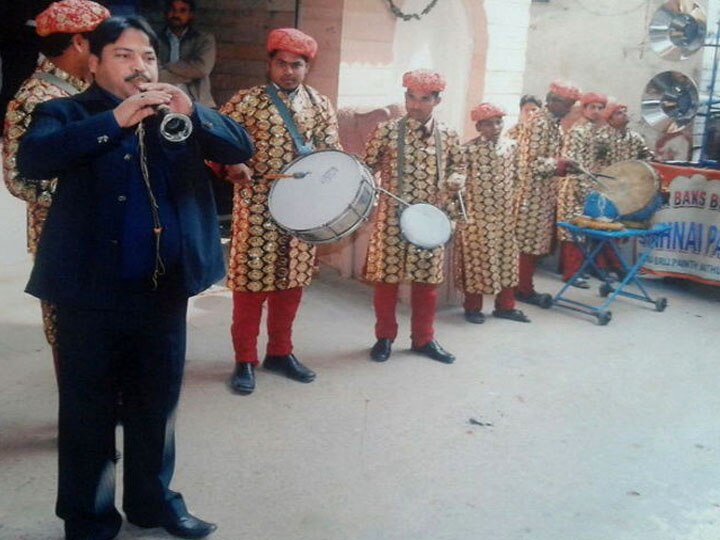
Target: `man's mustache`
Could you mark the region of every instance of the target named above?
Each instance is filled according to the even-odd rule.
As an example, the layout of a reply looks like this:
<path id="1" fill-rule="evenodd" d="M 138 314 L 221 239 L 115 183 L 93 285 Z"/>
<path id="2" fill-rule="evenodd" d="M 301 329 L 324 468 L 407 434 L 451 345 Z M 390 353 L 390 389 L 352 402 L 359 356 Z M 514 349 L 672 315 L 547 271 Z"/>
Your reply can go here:
<path id="1" fill-rule="evenodd" d="M 142 80 L 144 82 L 152 82 L 150 78 L 146 75 L 142 73 L 138 72 L 137 72 L 125 78 L 125 82 L 132 82 L 138 79 Z"/>

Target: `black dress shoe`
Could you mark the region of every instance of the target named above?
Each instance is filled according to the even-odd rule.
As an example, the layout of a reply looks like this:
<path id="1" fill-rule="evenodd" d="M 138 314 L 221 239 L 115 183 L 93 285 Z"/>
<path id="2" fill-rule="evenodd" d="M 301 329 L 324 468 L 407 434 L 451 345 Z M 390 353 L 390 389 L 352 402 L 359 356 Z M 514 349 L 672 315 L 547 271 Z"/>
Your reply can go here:
<path id="1" fill-rule="evenodd" d="M 589 289 L 590 285 L 587 280 L 581 277 L 578 277 L 578 278 L 571 282 L 570 285 L 577 288 L 584 289 Z"/>
<path id="2" fill-rule="evenodd" d="M 544 309 L 549 309 L 553 304 L 553 300 L 551 294 L 533 292 L 529 294 L 520 293 L 516 293 L 515 296 L 516 300 L 533 305 L 536 305 Z"/>
<path id="3" fill-rule="evenodd" d="M 497 318 L 506 319 L 519 322 L 524 322 L 528 323 L 532 321 L 521 311 L 516 309 L 511 309 L 509 310 L 494 310 L 492 314 Z"/>
<path id="4" fill-rule="evenodd" d="M 203 538 L 211 534 L 217 530 L 217 525 L 202 520 L 188 513 L 184 515 L 163 522 L 162 527 L 170 534 L 177 537 L 191 539 Z"/>
<path id="5" fill-rule="evenodd" d="M 234 371 L 230 381 L 230 386 L 234 392 L 243 395 L 247 395 L 253 392 L 255 388 L 255 382 L 254 367 L 252 363 L 246 362 L 237 362 Z"/>
<path id="6" fill-rule="evenodd" d="M 281 356 L 266 356 L 263 363 L 263 367 L 268 370 L 281 373 L 285 375 L 289 378 L 297 381 L 307 383 L 311 382 L 316 378 L 316 374 L 311 370 L 302 364 L 293 354 Z"/>
<path id="7" fill-rule="evenodd" d="M 202 520 L 186 512 L 182 515 L 169 517 L 162 520 L 152 520 L 135 517 L 127 516 L 127 520 L 134 525 L 143 528 L 155 528 L 162 527 L 170 534 L 182 538 L 204 538 L 217 530 L 217 525 Z"/>
<path id="8" fill-rule="evenodd" d="M 371 359 L 377 362 L 384 362 L 390 357 L 391 353 L 392 340 L 385 338 L 379 338 L 376 342 L 372 348 L 370 354 Z"/>
<path id="9" fill-rule="evenodd" d="M 413 351 L 443 363 L 450 364 L 455 361 L 455 356 L 444 350 L 436 340 L 433 340 L 421 346 L 412 346 Z"/>
<path id="10" fill-rule="evenodd" d="M 482 312 L 478 311 L 465 311 L 464 317 L 468 322 L 476 324 L 481 324 L 485 322 L 486 318 Z"/>

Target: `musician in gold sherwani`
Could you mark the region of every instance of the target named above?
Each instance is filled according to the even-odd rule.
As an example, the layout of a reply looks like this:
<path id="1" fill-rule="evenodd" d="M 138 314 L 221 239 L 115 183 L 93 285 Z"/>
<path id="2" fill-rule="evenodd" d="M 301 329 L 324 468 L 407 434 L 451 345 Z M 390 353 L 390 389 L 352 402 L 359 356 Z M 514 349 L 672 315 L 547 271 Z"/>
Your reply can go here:
<path id="1" fill-rule="evenodd" d="M 230 384 L 238 394 L 250 394 L 255 388 L 254 368 L 258 365 L 257 340 L 264 301 L 268 301 L 268 344 L 263 366 L 267 369 L 280 372 L 297 381 L 310 382 L 315 379 L 315 373 L 301 363 L 293 354 L 292 327 L 301 300 L 303 288 L 310 284 L 314 269 L 315 248 L 284 232 L 273 220 L 269 213 L 268 200 L 271 183 L 265 176 L 279 173 L 293 160 L 314 150 L 339 149 L 337 118 L 328 98 L 303 83 L 311 62 L 317 51 L 317 44 L 313 38 L 296 29 L 284 28 L 271 31 L 267 42 L 269 84 L 239 91 L 220 110 L 242 124 L 254 138 L 256 153 L 249 163 L 252 182 L 241 181 L 235 185 L 232 218 L 232 232 L 229 257 L 228 286 L 233 292 L 233 319 L 231 331 L 235 355 L 235 370 Z M 297 141 L 292 136 L 292 123 L 297 133 Z M 281 112 L 282 108 L 291 121 L 286 121 Z"/>
<path id="2" fill-rule="evenodd" d="M 518 285 L 518 263 L 519 251 L 515 231 L 516 225 L 518 196 L 516 166 L 516 144 L 510 139 L 499 140 L 503 127 L 504 110 L 489 103 L 482 103 L 471 111 L 471 118 L 475 123 L 479 136 L 464 145 L 467 173 L 465 196 L 467 221 L 459 220 L 454 239 L 454 259 L 455 283 L 463 293 L 465 317 L 468 322 L 479 324 L 485 321 L 483 311 L 483 295 L 495 295 L 495 309 L 492 316 L 522 322 L 529 322 L 529 318 L 519 310 L 515 309 L 514 287 Z"/>
<path id="3" fill-rule="evenodd" d="M 600 151 L 600 135 L 604 109 L 607 103 L 607 98 L 604 94 L 593 92 L 583 93 L 580 101 L 582 114 L 569 130 L 566 135 L 563 148 L 563 156 L 577 164 L 585 170 L 594 173 L 606 166 L 605 153 Z M 592 179 L 580 173 L 575 173 L 564 177 L 560 184 L 558 198 L 557 221 L 570 222 L 576 217 L 582 215 L 584 203 L 587 196 L 594 188 Z M 560 261 L 563 281 L 568 282 L 579 269 L 583 260 L 582 252 L 566 229 L 558 226 L 557 231 L 560 244 Z M 571 283 L 576 287 L 586 289 L 590 286 L 586 279 L 579 277 Z"/>
<path id="4" fill-rule="evenodd" d="M 626 105 L 612 101 L 607 106 L 604 112 L 604 117 L 607 123 L 599 131 L 599 142 L 606 166 L 625 160 L 649 160 L 653 158 L 653 154 L 649 149 L 643 136 L 639 133 L 628 129 L 629 118 Z"/>
<path id="5" fill-rule="evenodd" d="M 43 56 L 35 71 L 21 86 L 8 106 L 4 123 L 3 148 L 3 170 L 6 187 L 11 194 L 27 203 L 27 251 L 34 255 L 51 204 L 56 180 L 52 179 L 30 181 L 19 175 L 16 165 L 16 155 L 21 140 L 29 126 L 36 106 L 51 99 L 66 97 L 79 93 L 87 87 L 90 76 L 88 65 L 89 45 L 87 34 L 111 14 L 103 5 L 91 1 L 79 0 L 64 0 L 54 3 L 36 17 L 36 31 L 40 37 L 40 50 Z M 58 372 L 55 308 L 43 300 L 41 304 L 46 339 L 51 346 L 57 376 Z"/>
<path id="6" fill-rule="evenodd" d="M 454 205 L 458 191 L 464 183 L 464 167 L 462 150 L 457 134 L 433 118 L 433 110 L 441 102 L 440 93 L 445 89 L 445 82 L 440 74 L 427 70 L 414 70 L 403 75 L 407 116 L 378 125 L 366 146 L 365 163 L 373 172 L 378 173 L 380 186 L 409 204 L 428 203 L 448 209 Z M 404 206 L 389 195 L 381 194 L 374 220 L 367 255 L 364 278 L 374 284 L 375 333 L 377 340 L 371 351 L 371 358 L 376 361 L 386 361 L 391 353 L 391 345 L 398 333 L 396 310 L 399 284 L 403 281 L 411 282 L 411 331 L 412 349 L 420 354 L 445 363 L 452 363 L 455 357 L 443 349 L 435 339 L 433 326 L 437 301 L 437 287 L 443 280 L 444 246 L 425 250 L 407 242 L 401 234 L 399 215 Z"/>
<path id="7" fill-rule="evenodd" d="M 552 305 L 552 297 L 548 294 L 540 294 L 535 291 L 533 277 L 538 258 L 550 252 L 555 229 L 555 218 L 559 177 L 565 175 L 568 161 L 561 157 L 563 132 L 559 122 L 569 113 L 581 92 L 571 83 L 553 82 L 550 87 L 544 107 L 531 115 L 521 132 L 518 145 L 518 155 L 520 190 L 517 235 L 520 250 L 519 283 L 516 289 L 516 299 L 546 308 Z"/>

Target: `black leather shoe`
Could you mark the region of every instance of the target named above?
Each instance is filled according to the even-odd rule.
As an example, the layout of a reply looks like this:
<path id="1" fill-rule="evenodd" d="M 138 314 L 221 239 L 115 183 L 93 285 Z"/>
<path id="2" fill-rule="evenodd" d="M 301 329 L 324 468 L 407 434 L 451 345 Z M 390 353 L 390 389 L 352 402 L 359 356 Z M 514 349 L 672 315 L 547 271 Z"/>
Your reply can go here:
<path id="1" fill-rule="evenodd" d="M 379 338 L 376 342 L 372 348 L 370 354 L 371 359 L 377 362 L 384 362 L 390 357 L 391 353 L 392 340 L 385 338 Z"/>
<path id="2" fill-rule="evenodd" d="M 413 351 L 443 363 L 450 364 L 455 361 L 455 356 L 444 350 L 436 340 L 433 340 L 421 346 L 412 346 Z"/>
<path id="3" fill-rule="evenodd" d="M 580 277 L 576 279 L 571 283 L 571 286 L 582 289 L 589 289 L 590 285 L 587 280 L 581 277 Z"/>
<path id="4" fill-rule="evenodd" d="M 155 528 L 162 527 L 170 534 L 182 538 L 203 538 L 214 532 L 218 528 L 215 524 L 207 522 L 193 516 L 190 513 L 186 512 L 181 515 L 169 517 L 162 520 L 151 520 L 127 515 L 127 521 L 136 526 L 143 528 Z"/>
<path id="5" fill-rule="evenodd" d="M 255 388 L 255 382 L 254 367 L 252 363 L 246 362 L 237 362 L 234 371 L 230 381 L 230 386 L 234 392 L 243 395 L 247 395 L 253 392 Z"/>
<path id="6" fill-rule="evenodd" d="M 188 513 L 184 515 L 176 517 L 171 520 L 167 520 L 163 522 L 162 527 L 170 534 L 177 537 L 191 539 L 203 538 L 211 534 L 217 530 L 217 525 L 202 520 Z"/>
<path id="7" fill-rule="evenodd" d="M 465 311 L 464 317 L 468 322 L 476 324 L 481 324 L 485 322 L 486 318 L 482 312 L 478 311 Z"/>
<path id="8" fill-rule="evenodd" d="M 263 367 L 268 370 L 284 374 L 289 378 L 300 382 L 307 383 L 311 382 L 316 378 L 316 374 L 311 370 L 302 364 L 293 354 L 281 356 L 266 356 L 263 363 Z"/>
<path id="9" fill-rule="evenodd" d="M 549 309 L 553 304 L 553 300 L 551 294 L 533 292 L 529 294 L 517 293 L 515 294 L 516 300 L 533 305 L 536 305 L 544 309 Z"/>
<path id="10" fill-rule="evenodd" d="M 532 321 L 521 311 L 516 309 L 511 309 L 509 310 L 494 310 L 492 314 L 497 318 L 506 319 L 519 322 L 524 322 L 528 323 Z"/>

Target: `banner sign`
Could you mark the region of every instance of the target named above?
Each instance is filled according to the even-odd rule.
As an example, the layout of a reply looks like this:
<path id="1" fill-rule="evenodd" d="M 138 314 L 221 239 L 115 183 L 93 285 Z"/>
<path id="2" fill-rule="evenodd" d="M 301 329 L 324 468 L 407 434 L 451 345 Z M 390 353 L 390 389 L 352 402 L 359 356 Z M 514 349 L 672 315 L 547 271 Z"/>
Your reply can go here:
<path id="1" fill-rule="evenodd" d="M 670 231 L 658 237 L 653 249 L 644 266 L 645 270 L 657 275 L 679 277 L 720 286 L 720 171 L 691 167 L 670 166 L 662 164 L 653 164 L 663 179 L 663 191 L 668 192 L 669 196 L 666 204 L 654 214 L 653 223 L 666 223 L 670 225 Z"/>

